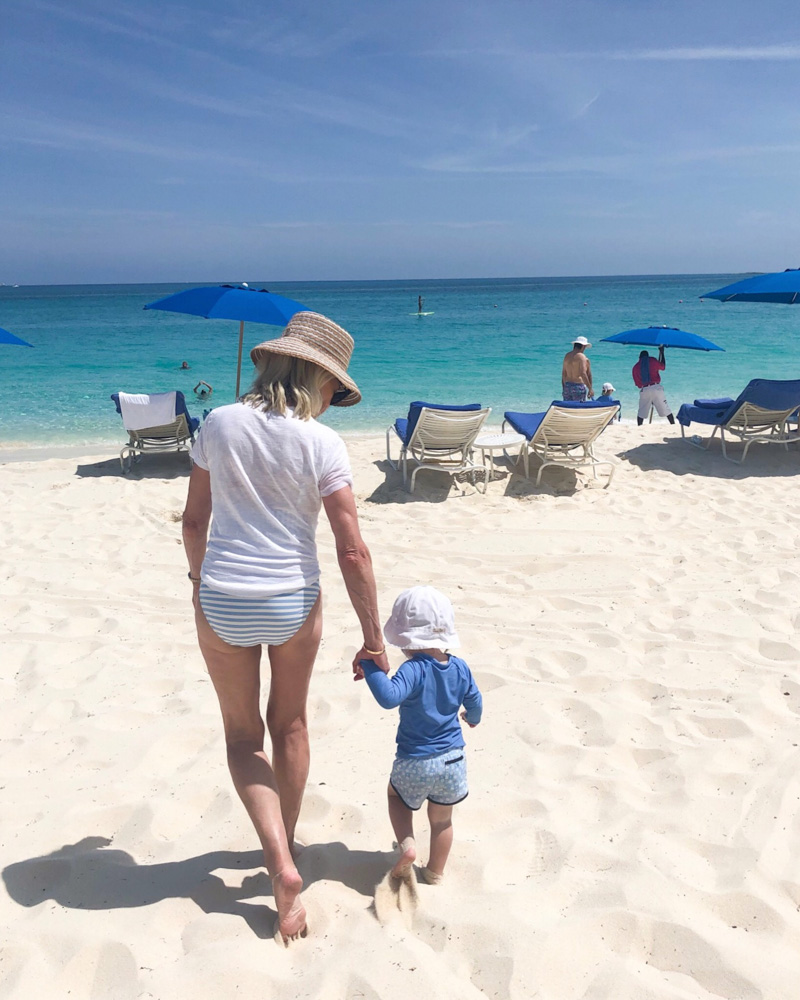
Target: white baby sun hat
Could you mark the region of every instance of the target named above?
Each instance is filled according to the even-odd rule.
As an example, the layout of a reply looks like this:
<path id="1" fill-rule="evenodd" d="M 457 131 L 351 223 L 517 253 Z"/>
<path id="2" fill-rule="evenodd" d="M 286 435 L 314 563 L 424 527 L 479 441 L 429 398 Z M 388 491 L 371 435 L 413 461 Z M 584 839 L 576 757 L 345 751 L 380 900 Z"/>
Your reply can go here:
<path id="1" fill-rule="evenodd" d="M 433 648 L 442 650 L 460 647 L 460 642 L 455 628 L 453 607 L 449 599 L 435 588 L 428 586 L 416 586 L 403 591 L 394 602 L 391 615 L 383 628 L 386 642 L 403 649 L 416 649 Z"/>

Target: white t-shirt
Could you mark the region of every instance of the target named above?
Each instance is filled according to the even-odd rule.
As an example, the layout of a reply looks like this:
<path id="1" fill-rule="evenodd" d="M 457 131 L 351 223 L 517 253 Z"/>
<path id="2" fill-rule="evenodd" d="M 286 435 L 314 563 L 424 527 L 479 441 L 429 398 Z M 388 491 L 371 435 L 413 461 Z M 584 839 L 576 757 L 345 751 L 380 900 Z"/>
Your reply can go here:
<path id="1" fill-rule="evenodd" d="M 237 403 L 216 408 L 206 418 L 192 451 L 193 461 L 211 474 L 212 520 L 207 550 L 200 575 L 205 585 L 230 595 L 254 598 L 292 591 L 318 583 L 320 573 L 314 537 L 322 498 L 353 483 L 346 445 L 332 429 L 313 420 L 294 419 L 291 409 L 283 416 Z"/>

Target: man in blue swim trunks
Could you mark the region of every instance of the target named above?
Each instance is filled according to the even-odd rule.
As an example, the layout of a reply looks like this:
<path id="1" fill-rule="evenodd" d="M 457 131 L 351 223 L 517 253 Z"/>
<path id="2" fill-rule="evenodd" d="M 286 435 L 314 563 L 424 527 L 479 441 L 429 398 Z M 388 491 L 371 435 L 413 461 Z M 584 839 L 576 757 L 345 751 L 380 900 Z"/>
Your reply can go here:
<path id="1" fill-rule="evenodd" d="M 566 401 L 578 401 L 583 402 L 593 398 L 591 366 L 585 351 L 592 346 L 585 336 L 580 336 L 574 339 L 572 350 L 565 355 L 562 367 L 562 398 Z"/>

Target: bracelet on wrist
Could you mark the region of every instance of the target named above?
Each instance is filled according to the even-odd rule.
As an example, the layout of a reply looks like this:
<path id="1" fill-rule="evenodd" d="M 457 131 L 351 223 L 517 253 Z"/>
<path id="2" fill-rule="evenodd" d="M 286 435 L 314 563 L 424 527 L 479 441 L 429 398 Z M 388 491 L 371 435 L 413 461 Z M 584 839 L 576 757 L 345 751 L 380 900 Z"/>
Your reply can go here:
<path id="1" fill-rule="evenodd" d="M 187 575 L 189 580 L 194 583 L 199 583 L 201 582 L 201 578 L 192 576 L 191 571 L 189 571 Z"/>
<path id="2" fill-rule="evenodd" d="M 362 647 L 366 653 L 372 656 L 378 656 L 383 655 L 386 651 L 385 645 L 381 650 L 377 651 L 371 650 L 364 645 Z"/>

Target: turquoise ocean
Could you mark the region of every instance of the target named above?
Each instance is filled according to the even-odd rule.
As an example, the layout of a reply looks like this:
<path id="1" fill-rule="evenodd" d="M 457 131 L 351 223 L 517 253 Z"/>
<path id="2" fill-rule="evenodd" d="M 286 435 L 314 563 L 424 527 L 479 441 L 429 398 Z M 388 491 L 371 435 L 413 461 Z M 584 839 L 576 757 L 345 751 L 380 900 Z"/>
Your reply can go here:
<path id="1" fill-rule="evenodd" d="M 574 336 L 588 336 L 596 391 L 604 380 L 614 383 L 626 418 L 634 418 L 637 396 L 630 372 L 640 349 L 600 343 L 602 338 L 632 328 L 664 323 L 702 335 L 726 349 L 721 353 L 669 350 L 664 384 L 673 409 L 697 396 L 735 395 L 754 377 L 800 378 L 800 363 L 787 370 L 787 344 L 795 343 L 800 323 L 800 311 L 781 305 L 703 302 L 698 297 L 741 276 L 699 275 L 461 280 L 270 283 L 268 287 L 334 319 L 354 335 L 356 346 L 351 369 L 365 400 L 355 408 L 331 411 L 322 418 L 343 433 L 383 430 L 417 398 L 434 402 L 477 402 L 493 407 L 492 424 L 501 422 L 503 410 L 536 411 L 560 396 L 561 361 Z M 193 414 L 234 400 L 238 324 L 143 309 L 145 304 L 192 285 L 181 284 L 0 287 L 0 326 L 35 345 L 33 349 L 0 345 L 0 447 L 118 443 L 123 438 L 121 423 L 108 396 L 114 391 L 149 392 L 182 389 Z M 278 327 L 246 324 L 245 349 L 281 333 Z M 212 399 L 204 404 L 194 397 L 193 388 L 201 378 L 215 387 Z M 246 355 L 242 383 L 246 387 L 254 371 Z M 417 316 L 417 295 L 423 295 L 426 316 Z M 179 370 L 184 359 L 191 370 Z"/>

